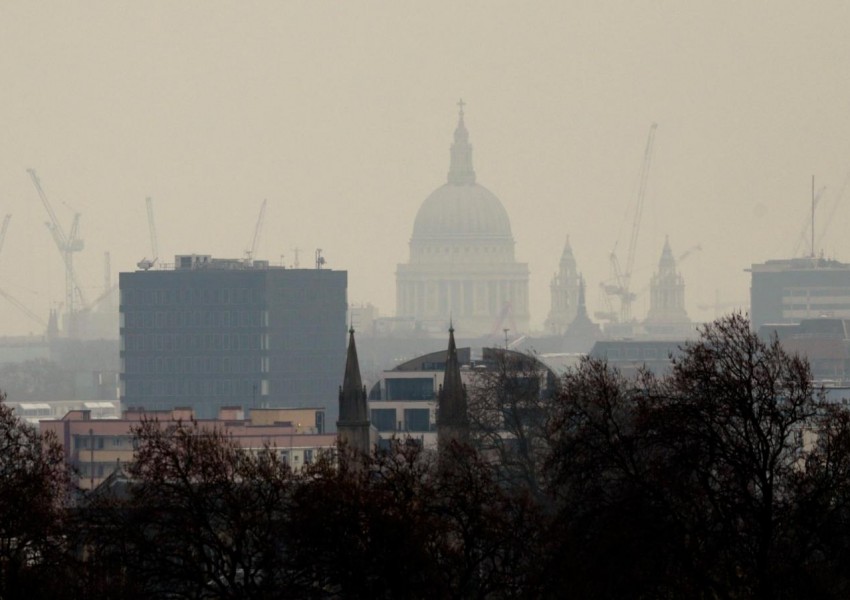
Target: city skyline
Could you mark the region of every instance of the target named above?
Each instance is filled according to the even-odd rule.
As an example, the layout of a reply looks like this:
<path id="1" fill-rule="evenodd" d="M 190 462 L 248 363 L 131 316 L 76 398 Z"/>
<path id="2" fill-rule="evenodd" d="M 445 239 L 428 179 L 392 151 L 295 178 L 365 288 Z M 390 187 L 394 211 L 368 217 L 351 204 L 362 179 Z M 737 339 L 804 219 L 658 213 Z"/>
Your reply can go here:
<path id="1" fill-rule="evenodd" d="M 632 278 L 637 318 L 647 314 L 650 283 L 666 234 L 676 258 L 699 246 L 677 265 L 685 281 L 686 309 L 693 320 L 711 319 L 715 301 L 748 309 L 750 264 L 792 256 L 809 218 L 812 174 L 825 191 L 815 226 L 830 225 L 815 250 L 847 263 L 850 250 L 840 234 L 850 225 L 848 199 L 832 211 L 850 168 L 850 117 L 844 107 L 850 91 L 850 43 L 842 33 L 850 8 L 827 2 L 814 11 L 790 2 L 774 3 L 769 10 L 732 3 L 665 5 L 541 3 L 526 7 L 503 3 L 371 6 L 309 4 L 238 6 L 200 4 L 123 6 L 94 2 L 75 7 L 11 3 L 0 6 L 0 116 L 7 134 L 0 144 L 0 213 L 13 215 L 0 258 L 0 287 L 43 317 L 64 298 L 64 267 L 44 222 L 48 219 L 25 169 L 35 168 L 64 228 L 79 211 L 85 249 L 74 257 L 87 297 L 96 298 L 103 285 L 103 253 L 110 252 L 113 280 L 151 254 L 144 197 L 152 196 L 162 258 L 190 253 L 239 258 L 249 246 L 262 200 L 269 201 L 257 258 L 293 265 L 296 246 L 302 268 L 312 266 L 315 248 L 322 248 L 329 268 L 349 271 L 349 303 L 374 303 L 385 317 L 395 312 L 395 266 L 406 258 L 416 212 L 428 193 L 445 180 L 458 99 L 463 98 L 478 180 L 500 198 L 510 218 L 518 261 L 529 263 L 532 328 L 540 330 L 549 310 L 549 284 L 568 234 L 579 270 L 587 281 L 588 313 L 604 309 L 598 285 L 610 278 L 609 255 L 613 249 L 624 262 L 647 131 L 653 121 L 659 123 Z M 4 301 L 0 306 L 0 334 L 40 333 L 40 328 Z"/>

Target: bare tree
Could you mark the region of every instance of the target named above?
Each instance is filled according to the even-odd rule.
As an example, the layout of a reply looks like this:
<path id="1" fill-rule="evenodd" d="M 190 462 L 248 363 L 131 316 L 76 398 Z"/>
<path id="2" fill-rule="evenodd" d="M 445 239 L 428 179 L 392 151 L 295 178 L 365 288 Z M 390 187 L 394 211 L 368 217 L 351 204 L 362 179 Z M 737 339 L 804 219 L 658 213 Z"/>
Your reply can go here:
<path id="1" fill-rule="evenodd" d="M 543 462 L 550 451 L 549 438 L 552 399 L 556 394 L 557 381 L 548 369 L 533 356 L 500 350 L 494 350 L 488 367 L 474 373 L 471 382 L 468 402 L 471 433 L 475 444 L 484 457 L 488 457 L 503 482 L 533 493 L 539 500 L 543 499 Z"/>
<path id="2" fill-rule="evenodd" d="M 214 598 L 275 597 L 281 587 L 287 585 L 281 540 L 285 538 L 293 478 L 289 468 L 273 448 L 250 451 L 243 449 L 221 430 L 201 428 L 192 422 L 166 426 L 152 420 L 142 421 L 134 432 L 138 446 L 134 462 L 127 468 L 130 480 L 125 492 L 113 495 L 98 505 L 112 517 L 112 527 L 106 526 L 98 547 L 105 563 L 120 564 L 127 572 L 127 586 L 141 591 L 147 597 L 192 598 Z M 120 554 L 110 560 L 108 555 L 115 552 Z"/>
<path id="3" fill-rule="evenodd" d="M 62 449 L 53 436 L 40 434 L 32 427 L 15 416 L 12 410 L 5 402 L 5 394 L 0 394 L 0 598 L 22 598 L 46 595 L 56 581 L 56 574 L 65 562 L 65 546 L 62 538 L 65 510 L 69 501 L 71 474 L 64 460 Z"/>
<path id="4" fill-rule="evenodd" d="M 800 508 L 812 504 L 817 494 L 829 505 L 845 486 L 837 476 L 828 477 L 832 465 L 844 464 L 850 446 L 838 444 L 845 432 L 836 426 L 839 409 L 827 409 L 813 384 L 806 360 L 786 354 L 777 340 L 759 339 L 744 316 L 736 313 L 704 327 L 698 340 L 685 346 L 668 377 L 658 379 L 647 373 L 629 381 L 600 361 L 588 359 L 564 378 L 554 420 L 553 449 L 546 464 L 559 505 L 553 560 L 586 586 L 583 596 L 605 596 L 626 594 L 701 597 L 799 597 L 800 589 L 789 582 L 811 579 L 811 569 L 825 567 L 817 558 L 810 539 L 816 524 Z M 844 514 L 832 511 L 839 523 Z"/>

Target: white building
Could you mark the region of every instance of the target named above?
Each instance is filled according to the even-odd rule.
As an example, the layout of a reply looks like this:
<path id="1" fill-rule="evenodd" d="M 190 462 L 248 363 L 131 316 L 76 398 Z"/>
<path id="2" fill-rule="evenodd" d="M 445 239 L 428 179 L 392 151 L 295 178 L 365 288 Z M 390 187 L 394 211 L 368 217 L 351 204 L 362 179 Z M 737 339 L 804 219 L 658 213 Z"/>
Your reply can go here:
<path id="1" fill-rule="evenodd" d="M 425 199 L 417 214 L 410 243 L 409 262 L 397 265 L 397 317 L 413 319 L 420 330 L 442 335 L 451 318 L 458 329 L 473 337 L 489 335 L 506 327 L 517 333 L 529 331 L 528 272 L 527 263 L 516 263 L 510 221 L 503 205 L 493 193 L 477 183 L 472 163 L 472 149 L 464 122 L 462 101 L 458 124 L 455 131 L 447 183 L 439 187 Z"/>

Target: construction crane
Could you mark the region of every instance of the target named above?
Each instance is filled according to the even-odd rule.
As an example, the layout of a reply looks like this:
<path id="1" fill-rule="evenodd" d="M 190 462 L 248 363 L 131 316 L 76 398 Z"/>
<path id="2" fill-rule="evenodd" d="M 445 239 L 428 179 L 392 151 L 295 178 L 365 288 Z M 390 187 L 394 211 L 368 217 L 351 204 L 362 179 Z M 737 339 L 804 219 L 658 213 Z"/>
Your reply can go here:
<path id="1" fill-rule="evenodd" d="M 250 263 L 254 258 L 258 248 L 262 228 L 264 221 L 265 212 L 267 203 L 267 199 L 264 199 L 261 205 L 252 240 L 248 250 L 245 251 L 245 262 Z"/>
<path id="2" fill-rule="evenodd" d="M 835 213 L 842 202 L 850 185 L 850 172 L 848 172 L 839 191 L 835 197 L 835 200 L 832 205 L 829 215 L 826 219 L 821 219 L 821 223 L 819 239 L 823 240 L 830 226 L 835 220 Z"/>
<path id="3" fill-rule="evenodd" d="M 11 219 L 11 214 L 6 214 L 3 221 L 2 227 L 0 227 L 0 251 L 2 251 L 3 243 L 4 245 L 5 238 L 9 223 Z"/>
<path id="4" fill-rule="evenodd" d="M 47 324 L 44 320 L 33 312 L 24 304 L 19 301 L 4 290 L 0 288 L 0 295 L 12 305 L 18 309 L 34 321 L 47 328 Z M 2 225 L 0 228 L 0 251 L 2 251 L 11 216 L 9 213 L 4 218 Z"/>
<path id="5" fill-rule="evenodd" d="M 86 306 L 86 302 L 81 288 L 78 283 L 73 264 L 73 254 L 82 250 L 84 246 L 83 240 L 78 237 L 79 229 L 80 213 L 75 213 L 70 230 L 70 234 L 66 235 L 41 185 L 36 172 L 32 169 L 26 169 L 51 220 L 46 224 L 52 235 L 65 265 L 65 304 L 71 330 L 69 334 L 74 335 L 76 306 Z"/>
<path id="6" fill-rule="evenodd" d="M 609 257 L 613 274 L 614 284 L 603 284 L 603 288 L 606 294 L 617 296 L 620 301 L 619 321 L 623 323 L 631 321 L 631 307 L 636 295 L 630 291 L 631 278 L 646 189 L 652 158 L 655 134 L 657 127 L 657 123 L 651 123 L 640 174 L 634 214 L 629 244 L 625 270 L 621 269 L 615 246 Z"/>
<path id="7" fill-rule="evenodd" d="M 147 216 L 149 228 L 150 241 L 151 245 L 152 259 L 144 258 L 136 264 L 141 269 L 147 271 L 155 265 L 159 257 L 158 238 L 155 224 L 152 200 L 149 196 L 145 199 L 146 204 Z"/>

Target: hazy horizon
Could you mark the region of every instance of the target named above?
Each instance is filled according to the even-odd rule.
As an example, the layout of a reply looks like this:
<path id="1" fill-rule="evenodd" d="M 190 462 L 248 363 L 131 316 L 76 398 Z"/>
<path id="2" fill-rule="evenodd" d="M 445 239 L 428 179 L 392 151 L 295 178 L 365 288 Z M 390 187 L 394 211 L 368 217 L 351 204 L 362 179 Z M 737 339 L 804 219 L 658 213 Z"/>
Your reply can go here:
<path id="1" fill-rule="evenodd" d="M 458 99 L 463 97 L 477 180 L 499 197 L 510 216 L 518 261 L 529 263 L 532 325 L 540 329 L 549 309 L 549 286 L 567 235 L 587 284 L 589 312 L 604 309 L 599 283 L 610 278 L 609 255 L 614 248 L 624 263 L 640 167 L 651 122 L 658 126 L 632 280 L 636 317 L 646 315 L 649 282 L 668 234 L 675 257 L 694 249 L 680 265 L 689 317 L 710 320 L 716 296 L 726 309 L 749 306 L 749 265 L 791 256 L 810 215 L 811 177 L 825 190 L 815 227 L 830 226 L 815 248 L 826 256 L 849 262 L 850 191 L 832 208 L 850 172 L 850 42 L 844 30 L 850 21 L 850 6 L 843 3 L 635 3 L 557 2 L 303 3 L 5 3 L 0 6 L 0 92 L 0 215 L 13 215 L 0 258 L 0 287 L 43 316 L 64 299 L 64 266 L 44 222 L 48 217 L 25 170 L 36 169 L 64 229 L 79 210 L 85 250 L 74 257 L 79 279 L 89 299 L 103 291 L 103 252 L 111 253 L 112 280 L 151 253 L 144 197 L 153 198 L 162 261 L 190 252 L 238 259 L 250 244 L 261 202 L 269 200 L 257 258 L 291 265 L 298 246 L 302 268 L 312 266 L 315 248 L 322 248 L 327 268 L 349 270 L 349 303 L 374 303 L 385 317 L 395 313 L 395 265 L 406 261 L 416 210 L 431 191 L 445 182 Z M 41 330 L 0 297 L 0 336 Z"/>

